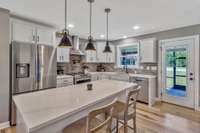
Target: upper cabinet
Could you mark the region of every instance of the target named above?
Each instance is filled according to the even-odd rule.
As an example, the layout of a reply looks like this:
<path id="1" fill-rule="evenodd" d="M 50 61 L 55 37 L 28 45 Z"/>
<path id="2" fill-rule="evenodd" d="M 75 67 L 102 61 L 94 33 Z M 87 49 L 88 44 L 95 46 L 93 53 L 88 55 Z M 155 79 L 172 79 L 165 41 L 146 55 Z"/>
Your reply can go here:
<path id="1" fill-rule="evenodd" d="M 90 51 L 85 51 L 85 62 L 90 63 L 96 63 L 97 61 L 97 51 L 92 51 L 88 50 Z M 94 43 L 94 47 L 97 49 L 96 45 Z M 86 42 L 85 46 L 85 48 L 87 44 Z"/>
<path id="2" fill-rule="evenodd" d="M 89 63 L 114 63 L 115 61 L 115 46 L 110 43 L 110 47 L 112 51 L 112 53 L 105 53 L 103 52 L 105 48 L 106 43 L 102 41 L 97 41 L 95 44 L 96 51 L 85 51 L 85 59 L 86 59 L 85 61 Z"/>
<path id="3" fill-rule="evenodd" d="M 112 51 L 112 53 L 108 53 L 107 56 L 107 62 L 111 63 L 115 63 L 115 55 L 116 57 L 115 52 L 115 46 L 110 43 L 110 47 Z"/>
<path id="4" fill-rule="evenodd" d="M 35 29 L 31 24 L 19 22 L 17 21 L 12 21 L 11 28 L 11 39 L 12 41 L 16 41 L 29 42 L 34 43 L 36 38 L 35 33 L 36 35 Z"/>
<path id="5" fill-rule="evenodd" d="M 140 63 L 156 63 L 157 61 L 157 50 L 156 39 L 154 38 L 149 38 L 151 39 L 140 40 Z"/>
<path id="6" fill-rule="evenodd" d="M 97 61 L 102 63 L 105 62 L 106 62 L 106 55 L 107 54 L 103 53 L 104 48 L 105 50 L 105 42 L 97 42 Z"/>
<path id="7" fill-rule="evenodd" d="M 37 43 L 42 44 L 47 44 L 52 45 L 53 43 L 53 33 L 52 29 L 51 29 L 44 27 L 40 27 L 42 26 L 36 28 L 37 34 Z"/>
<path id="8" fill-rule="evenodd" d="M 43 26 L 42 26 L 35 24 L 23 21 L 14 19 L 12 19 L 11 22 L 11 40 L 14 41 L 18 41 L 31 43 L 44 44 L 49 45 L 53 45 L 53 30 L 50 28 Z"/>
<path id="9" fill-rule="evenodd" d="M 109 45 L 112 51 L 111 53 L 105 53 L 103 52 L 105 48 L 106 43 L 104 42 L 97 42 L 97 62 L 104 63 L 114 63 L 115 61 L 115 46 L 110 43 L 110 45 Z"/>
<path id="10" fill-rule="evenodd" d="M 61 42 L 59 41 L 63 38 L 57 37 L 55 43 L 55 47 L 57 47 L 57 62 L 62 63 L 66 63 L 70 61 L 70 48 L 61 48 L 56 46 Z"/>

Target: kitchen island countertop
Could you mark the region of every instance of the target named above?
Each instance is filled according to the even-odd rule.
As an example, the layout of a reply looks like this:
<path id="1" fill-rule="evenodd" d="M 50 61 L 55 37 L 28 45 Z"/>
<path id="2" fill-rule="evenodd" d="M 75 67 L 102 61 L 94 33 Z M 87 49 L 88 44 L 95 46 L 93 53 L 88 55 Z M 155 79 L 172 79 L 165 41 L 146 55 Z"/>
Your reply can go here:
<path id="1" fill-rule="evenodd" d="M 87 107 L 102 101 L 105 99 L 122 92 L 126 90 L 135 86 L 137 85 L 135 83 L 131 83 L 119 81 L 109 80 L 98 80 L 100 81 L 96 81 L 90 82 L 93 84 L 93 88 L 95 88 L 91 91 L 88 91 L 86 85 L 87 87 L 87 83 L 76 85 L 65 87 L 52 89 L 41 91 L 14 96 L 14 101 L 16 105 L 18 112 L 22 118 L 25 124 L 28 131 L 29 132 L 33 132 L 43 127 L 51 124 L 62 119 L 64 119 L 82 110 L 87 109 Z"/>

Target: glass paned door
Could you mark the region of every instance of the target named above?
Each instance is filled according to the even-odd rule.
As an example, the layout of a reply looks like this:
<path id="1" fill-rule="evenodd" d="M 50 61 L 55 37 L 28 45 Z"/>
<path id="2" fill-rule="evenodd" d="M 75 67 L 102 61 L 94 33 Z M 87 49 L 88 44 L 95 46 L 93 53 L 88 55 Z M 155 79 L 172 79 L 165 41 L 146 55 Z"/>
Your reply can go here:
<path id="1" fill-rule="evenodd" d="M 167 48 L 165 57 L 166 59 L 166 69 L 165 67 L 166 75 L 166 84 L 165 93 L 172 96 L 182 97 L 186 96 L 186 89 L 187 81 L 186 77 L 187 77 L 186 73 L 187 69 L 187 49 L 185 48 L 174 48 L 172 49 L 168 49 Z"/>
<path id="2" fill-rule="evenodd" d="M 194 43 L 193 39 L 189 39 L 187 40 L 181 40 L 167 41 L 162 43 L 162 85 L 162 91 L 163 97 L 162 95 L 163 101 L 165 101 L 171 103 L 188 107 L 193 107 L 194 105 L 194 81 L 193 83 L 194 75 Z"/>

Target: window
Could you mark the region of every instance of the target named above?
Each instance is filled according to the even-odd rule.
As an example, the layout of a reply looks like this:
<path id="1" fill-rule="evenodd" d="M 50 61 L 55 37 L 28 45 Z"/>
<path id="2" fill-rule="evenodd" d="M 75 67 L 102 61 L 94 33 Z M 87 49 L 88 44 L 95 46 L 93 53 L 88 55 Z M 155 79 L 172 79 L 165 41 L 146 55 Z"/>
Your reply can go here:
<path id="1" fill-rule="evenodd" d="M 139 63 L 139 44 L 130 44 L 128 45 L 122 45 L 118 46 L 118 58 L 117 56 L 118 60 L 117 58 L 118 61 L 117 66 L 122 68 L 122 67 L 126 66 L 130 68 L 133 68 L 138 67 Z"/>

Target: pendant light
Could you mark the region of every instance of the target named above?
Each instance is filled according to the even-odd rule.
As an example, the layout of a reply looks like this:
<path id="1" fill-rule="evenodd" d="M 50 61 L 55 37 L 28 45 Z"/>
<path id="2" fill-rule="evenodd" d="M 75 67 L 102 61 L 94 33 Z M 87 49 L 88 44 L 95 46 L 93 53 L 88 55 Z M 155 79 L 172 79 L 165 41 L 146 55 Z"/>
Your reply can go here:
<path id="1" fill-rule="evenodd" d="M 95 51 L 96 50 L 93 43 L 92 30 L 92 3 L 95 1 L 93 0 L 88 0 L 88 1 L 90 4 L 90 20 L 89 18 L 90 23 L 89 27 L 90 27 L 88 41 L 88 43 L 85 49 L 87 51 L 92 50 L 90 51 Z"/>
<path id="2" fill-rule="evenodd" d="M 106 21 L 106 26 L 107 24 L 106 29 L 107 33 L 106 44 L 105 48 L 103 52 L 106 53 L 111 53 L 112 52 L 110 47 L 109 44 L 108 31 L 108 16 L 111 10 L 110 8 L 106 8 L 105 10 L 106 14 L 106 18 L 107 16 Z"/>
<path id="3" fill-rule="evenodd" d="M 59 45 L 57 46 L 62 47 L 71 47 L 72 46 L 71 42 L 69 38 L 69 30 L 67 28 L 67 0 L 65 0 L 65 30 L 64 28 L 62 35 L 63 33 L 63 36 L 61 40 Z"/>

